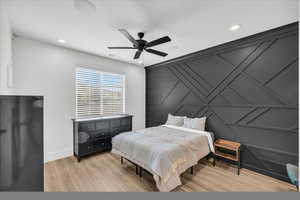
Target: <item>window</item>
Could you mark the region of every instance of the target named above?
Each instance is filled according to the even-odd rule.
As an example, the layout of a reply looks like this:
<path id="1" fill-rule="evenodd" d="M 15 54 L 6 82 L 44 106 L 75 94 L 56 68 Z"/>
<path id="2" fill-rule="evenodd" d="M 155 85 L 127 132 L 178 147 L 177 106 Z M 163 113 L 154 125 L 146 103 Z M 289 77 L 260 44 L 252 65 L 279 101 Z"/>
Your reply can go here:
<path id="1" fill-rule="evenodd" d="M 92 117 L 112 115 L 118 114 L 122 114 L 125 112 L 124 97 L 124 85 L 125 79 L 124 75 L 115 74 L 104 72 L 92 70 L 84 68 L 77 68 L 76 73 L 76 117 L 80 118 L 83 117 Z"/>

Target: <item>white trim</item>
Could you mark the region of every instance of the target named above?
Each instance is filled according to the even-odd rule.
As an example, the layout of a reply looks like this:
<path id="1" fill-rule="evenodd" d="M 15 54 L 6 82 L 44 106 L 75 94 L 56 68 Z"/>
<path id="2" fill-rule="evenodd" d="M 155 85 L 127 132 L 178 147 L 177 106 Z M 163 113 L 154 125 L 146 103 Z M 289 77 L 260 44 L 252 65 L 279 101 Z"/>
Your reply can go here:
<path id="1" fill-rule="evenodd" d="M 73 155 L 73 148 L 65 148 L 60 151 L 52 152 L 46 152 L 44 158 L 44 163 L 45 163 L 59 159 L 71 156 Z"/>
<path id="2" fill-rule="evenodd" d="M 123 76 L 123 92 L 122 90 L 123 94 L 123 114 L 127 113 L 126 112 L 126 103 L 125 105 L 126 101 L 126 94 L 125 96 L 126 92 L 126 76 L 125 75 L 121 75 Z"/>

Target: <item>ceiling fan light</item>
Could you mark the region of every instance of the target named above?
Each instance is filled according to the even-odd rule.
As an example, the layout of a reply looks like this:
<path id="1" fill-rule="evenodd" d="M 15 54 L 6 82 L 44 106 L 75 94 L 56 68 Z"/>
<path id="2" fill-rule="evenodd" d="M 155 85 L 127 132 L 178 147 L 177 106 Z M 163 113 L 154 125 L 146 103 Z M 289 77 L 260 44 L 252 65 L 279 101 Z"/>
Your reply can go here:
<path id="1" fill-rule="evenodd" d="M 74 8 L 75 8 L 79 11 L 83 13 L 92 13 L 96 12 L 96 7 L 91 1 L 87 0 L 74 0 Z"/>

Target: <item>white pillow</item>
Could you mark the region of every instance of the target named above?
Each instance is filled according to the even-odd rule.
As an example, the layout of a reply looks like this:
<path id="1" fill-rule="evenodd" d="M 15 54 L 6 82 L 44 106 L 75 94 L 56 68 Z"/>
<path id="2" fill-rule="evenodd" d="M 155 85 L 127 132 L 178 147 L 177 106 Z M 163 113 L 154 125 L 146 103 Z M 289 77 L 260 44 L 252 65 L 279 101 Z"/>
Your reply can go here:
<path id="1" fill-rule="evenodd" d="M 206 117 L 201 117 L 203 118 L 184 118 L 184 122 L 183 127 L 187 128 L 196 129 L 201 131 L 205 131 L 205 127 Z"/>
<path id="2" fill-rule="evenodd" d="M 166 124 L 167 125 L 182 126 L 183 126 L 184 120 L 186 117 L 180 116 L 174 116 L 170 114 L 168 114 L 168 118 Z"/>

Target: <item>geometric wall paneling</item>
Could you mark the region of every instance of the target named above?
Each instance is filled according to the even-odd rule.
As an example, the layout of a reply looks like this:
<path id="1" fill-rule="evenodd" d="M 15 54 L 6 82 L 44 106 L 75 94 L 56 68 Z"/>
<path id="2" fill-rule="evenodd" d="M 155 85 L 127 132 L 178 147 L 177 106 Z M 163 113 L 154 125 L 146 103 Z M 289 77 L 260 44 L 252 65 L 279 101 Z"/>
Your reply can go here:
<path id="1" fill-rule="evenodd" d="M 244 152 L 245 155 L 243 160 L 244 164 L 246 167 L 251 169 L 279 179 L 286 180 L 286 178 L 283 172 L 286 171 L 286 167 L 284 163 L 291 163 L 298 164 L 293 160 L 295 160 L 293 155 L 289 155 L 284 153 L 271 151 L 262 149 L 263 148 L 257 148 L 254 146 L 247 145 L 247 147 L 243 148 Z"/>
<path id="2" fill-rule="evenodd" d="M 227 51 L 223 53 L 220 53 L 219 56 L 233 64 L 235 66 L 239 65 L 244 60 L 245 60 L 248 55 L 256 49 L 258 45 L 249 45 L 251 46 L 247 46 L 239 48 L 238 48 L 232 51 Z"/>
<path id="3" fill-rule="evenodd" d="M 206 129 L 207 130 L 214 132 L 216 138 L 225 138 L 229 140 L 238 141 L 238 142 L 240 141 L 239 137 L 230 126 L 225 125 L 225 124 L 217 115 L 213 115 L 207 120 Z M 205 116 L 204 114 L 203 116 Z"/>
<path id="4" fill-rule="evenodd" d="M 258 153 L 253 149 L 256 149 L 249 146 L 244 145 L 242 148 L 243 152 L 241 159 L 241 160 L 243 163 L 243 167 L 244 167 L 257 171 L 260 169 L 259 173 L 260 172 L 268 172 L 269 171 L 266 167 L 264 163 L 260 158 L 259 160 L 259 153 Z M 260 150 L 260 148 L 258 152 L 262 151 Z M 270 174 L 272 173 L 271 171 Z M 263 173 L 265 174 L 267 173 Z M 268 173 L 267 175 L 269 175 Z"/>
<path id="5" fill-rule="evenodd" d="M 186 104 L 179 106 L 179 108 L 174 112 L 175 113 L 171 112 L 175 115 L 183 116 L 194 117 L 200 112 L 206 108 L 201 106 L 199 110 L 199 106 L 192 105 Z"/>
<path id="6" fill-rule="evenodd" d="M 253 153 L 257 155 L 257 157 L 261 158 L 262 159 L 268 159 L 277 163 L 279 163 L 283 161 L 288 163 L 292 163 L 294 162 L 294 157 L 295 155 L 290 153 L 286 153 L 281 151 L 270 151 L 263 148 L 257 148 L 254 146 L 248 145 L 248 149 L 249 147 Z M 297 164 L 298 163 L 293 163 L 295 164 Z"/>
<path id="7" fill-rule="evenodd" d="M 263 126 L 276 128 L 287 129 L 295 132 L 297 131 L 292 130 L 296 120 L 298 120 L 298 113 L 297 109 L 275 108 L 273 108 L 264 113 L 260 116 L 253 120 L 252 120 L 250 124 L 256 126 Z"/>
<path id="8" fill-rule="evenodd" d="M 161 121 L 165 120 L 165 116 L 160 114 L 160 112 L 169 112 L 166 110 L 167 111 L 161 110 L 163 109 L 159 106 L 155 105 L 150 105 L 149 104 L 148 109 L 152 111 L 153 112 L 148 112 L 146 117 L 151 121 L 154 122 L 163 122 Z"/>
<path id="9" fill-rule="evenodd" d="M 275 40 L 275 42 L 268 49 L 268 50 L 263 53 L 256 61 L 252 63 L 250 67 L 246 70 L 248 74 L 252 75 L 253 77 L 263 83 L 265 82 L 282 69 L 288 65 L 295 60 L 298 56 L 297 52 L 298 46 L 298 34 L 293 34 Z M 268 66 L 272 65 L 272 67 Z M 273 55 L 278 55 L 276 56 Z"/>
<path id="10" fill-rule="evenodd" d="M 205 56 L 204 58 L 200 58 L 200 59 L 188 64 L 191 70 L 205 78 L 205 79 L 211 86 L 215 87 L 224 77 L 225 76 L 233 70 L 234 66 L 233 66 L 227 62 L 226 62 L 218 56 L 214 55 L 210 56 Z"/>
<path id="11" fill-rule="evenodd" d="M 286 163 L 298 164 L 298 22 L 285 26 L 221 45 L 168 61 L 151 66 L 146 67 L 146 127 L 158 126 L 165 123 L 168 113 L 176 115 L 192 117 L 207 117 L 206 129 L 214 132 L 216 138 L 221 138 L 242 142 L 242 166 L 252 170 L 284 180 L 288 180 L 285 168 Z"/>
<path id="12" fill-rule="evenodd" d="M 236 91 L 229 86 L 226 87 L 228 88 L 225 88 L 221 94 L 224 98 L 228 99 L 230 103 L 228 104 L 233 104 L 237 105 L 246 104 L 246 105 L 250 103 L 242 96 Z M 216 104 L 213 102 L 211 102 L 211 104 Z"/>
<path id="13" fill-rule="evenodd" d="M 155 81 L 148 82 L 152 84 L 146 85 L 150 88 L 159 88 L 157 87 L 165 88 L 169 88 L 173 85 L 178 81 L 172 74 L 170 74 L 168 70 L 164 69 L 159 69 L 161 70 L 156 70 L 150 73 L 148 78 L 151 79 L 151 77 L 155 77 Z M 163 80 L 165 81 L 162 81 Z"/>
<path id="14" fill-rule="evenodd" d="M 221 93 L 220 94 L 214 97 L 209 103 L 211 105 L 231 105 L 231 101 L 232 102 L 230 99 L 229 101 L 227 97 L 226 99 L 226 96 Z"/>
<path id="15" fill-rule="evenodd" d="M 223 119 L 226 124 L 229 123 L 234 123 L 242 118 L 245 114 L 249 113 L 252 109 L 248 107 L 236 107 L 218 106 L 216 107 L 212 106 L 212 108 L 215 112 L 216 113 Z"/>
<path id="16" fill-rule="evenodd" d="M 205 95 L 201 89 L 202 88 L 198 88 L 192 80 L 185 74 L 179 73 L 175 65 L 174 67 L 169 67 L 170 72 L 174 74 L 183 85 L 192 93 L 196 96 L 198 97 L 199 101 L 206 104 L 207 103 L 205 99 Z"/>
<path id="17" fill-rule="evenodd" d="M 265 83 L 265 86 L 269 88 L 275 92 L 277 94 L 285 98 L 288 103 L 294 105 L 298 104 L 298 86 L 294 84 L 291 83 L 296 82 L 298 82 L 298 59 L 297 59 L 285 68 L 283 69 L 273 77 L 269 81 Z"/>
<path id="18" fill-rule="evenodd" d="M 179 104 L 180 106 L 180 102 L 182 102 L 187 96 L 190 92 L 189 91 L 185 86 L 186 85 L 179 83 L 181 84 L 177 84 L 168 94 L 167 98 L 164 99 L 163 103 L 166 108 L 171 111 L 172 110 L 176 109 Z"/>
<path id="19" fill-rule="evenodd" d="M 286 132 L 278 130 L 265 129 L 257 127 L 251 126 L 234 126 L 234 129 L 239 133 L 239 137 L 242 143 L 246 145 L 253 145 L 259 147 L 257 148 L 262 147 L 266 149 L 269 149 L 270 151 L 275 150 L 289 154 L 294 155 L 292 154 L 297 154 L 298 150 L 298 143 L 295 139 L 296 134 L 290 132 Z"/>
<path id="20" fill-rule="evenodd" d="M 239 95 L 244 97 L 244 99 L 246 99 L 249 104 L 258 104 L 263 105 L 267 104 L 276 105 L 281 105 L 282 103 L 281 99 L 276 95 L 272 94 L 272 92 L 267 89 L 262 87 L 259 85 L 254 81 L 252 81 L 252 79 L 247 76 L 245 76 L 242 74 L 233 81 L 230 85 L 230 87 L 236 91 Z M 253 95 L 248 95 L 250 93 Z"/>

